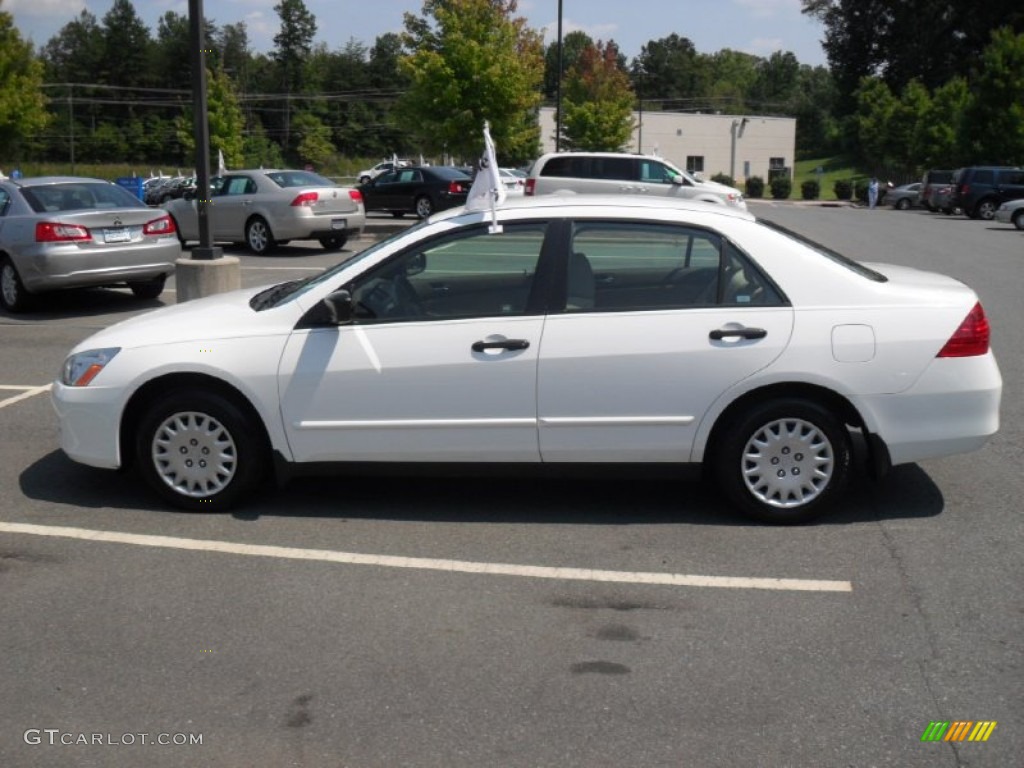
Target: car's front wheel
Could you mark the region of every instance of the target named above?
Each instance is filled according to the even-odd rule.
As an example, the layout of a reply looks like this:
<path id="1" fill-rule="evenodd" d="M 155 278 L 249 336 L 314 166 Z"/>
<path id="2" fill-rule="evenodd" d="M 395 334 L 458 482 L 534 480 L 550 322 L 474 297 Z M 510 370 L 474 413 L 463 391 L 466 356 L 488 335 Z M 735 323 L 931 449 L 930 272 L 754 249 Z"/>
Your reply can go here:
<path id="1" fill-rule="evenodd" d="M 840 493 L 848 477 L 851 461 L 851 447 L 849 434 L 842 422 L 823 406 L 805 399 L 786 398 L 763 402 L 750 407 L 725 426 L 718 449 L 712 457 L 715 473 L 724 492 L 731 502 L 746 514 L 765 522 L 787 524 L 806 522 L 821 514 Z"/>
<path id="2" fill-rule="evenodd" d="M 896 204 L 896 208 L 901 211 L 907 211 L 911 206 L 910 200 L 906 198 L 901 198 Z"/>
<path id="3" fill-rule="evenodd" d="M 246 243 L 250 251 L 257 255 L 262 255 L 268 253 L 276 247 L 276 243 L 273 237 L 272 232 L 267 222 L 259 216 L 255 216 L 246 224 Z"/>
<path id="4" fill-rule="evenodd" d="M 31 302 L 31 295 L 27 292 L 15 267 L 9 257 L 0 257 L 0 303 L 8 312 L 19 313 L 27 310 Z"/>
<path id="5" fill-rule="evenodd" d="M 216 511 L 228 508 L 255 488 L 265 475 L 267 464 L 267 453 L 259 428 L 234 401 L 216 392 L 199 389 L 190 389 L 166 395 L 151 404 L 141 420 L 136 445 L 136 459 L 143 477 L 167 502 L 190 511 Z"/>
<path id="6" fill-rule="evenodd" d="M 1024 208 L 1023 208 L 1014 213 L 1012 218 L 1012 222 L 1018 230 L 1024 230 Z"/>
<path id="7" fill-rule="evenodd" d="M 343 248 L 347 241 L 347 235 L 333 235 L 331 236 L 323 237 L 318 240 L 324 250 L 331 251 L 338 251 Z"/>

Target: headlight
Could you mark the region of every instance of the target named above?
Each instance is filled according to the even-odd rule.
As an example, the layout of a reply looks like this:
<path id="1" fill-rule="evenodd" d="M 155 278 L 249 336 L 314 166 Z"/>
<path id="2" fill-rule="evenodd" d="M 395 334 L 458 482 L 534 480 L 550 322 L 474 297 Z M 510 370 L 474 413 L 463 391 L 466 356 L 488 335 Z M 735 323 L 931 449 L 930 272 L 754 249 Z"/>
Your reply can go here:
<path id="1" fill-rule="evenodd" d="M 81 352 L 68 357 L 63 366 L 61 380 L 64 385 L 82 387 L 87 386 L 119 352 L 121 348 L 106 348 Z"/>

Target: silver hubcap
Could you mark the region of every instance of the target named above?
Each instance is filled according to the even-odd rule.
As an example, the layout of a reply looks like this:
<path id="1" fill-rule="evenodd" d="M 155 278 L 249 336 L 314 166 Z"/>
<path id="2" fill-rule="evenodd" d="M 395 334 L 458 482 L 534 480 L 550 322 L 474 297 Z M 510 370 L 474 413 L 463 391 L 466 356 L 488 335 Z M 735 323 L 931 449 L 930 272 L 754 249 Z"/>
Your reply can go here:
<path id="1" fill-rule="evenodd" d="M 784 509 L 802 506 L 812 501 L 822 493 L 834 474 L 834 455 L 832 445 L 822 431 L 812 423 L 799 419 L 781 419 L 767 424 L 755 432 L 744 448 L 741 469 L 747 487 L 757 500 L 772 507 Z"/>
<path id="2" fill-rule="evenodd" d="M 422 217 L 425 218 L 430 215 L 432 206 L 429 200 L 425 198 L 421 198 L 416 204 L 417 210 L 417 214 Z"/>
<path id="3" fill-rule="evenodd" d="M 204 498 L 220 492 L 231 482 L 237 471 L 237 450 L 231 435 L 223 425 L 209 415 L 198 412 L 181 412 L 169 416 L 156 430 L 152 444 L 152 459 L 158 474 L 167 485 L 180 494 L 196 498 Z"/>
<path id="4" fill-rule="evenodd" d="M 14 305 L 18 299 L 18 295 L 17 278 L 12 265 L 8 264 L 4 264 L 0 273 L 0 287 L 4 300 L 7 305 Z"/>
<path id="5" fill-rule="evenodd" d="M 260 222 L 256 222 L 250 226 L 249 235 L 249 245 L 253 251 L 260 252 L 266 250 L 268 241 L 267 230 L 265 226 Z"/>

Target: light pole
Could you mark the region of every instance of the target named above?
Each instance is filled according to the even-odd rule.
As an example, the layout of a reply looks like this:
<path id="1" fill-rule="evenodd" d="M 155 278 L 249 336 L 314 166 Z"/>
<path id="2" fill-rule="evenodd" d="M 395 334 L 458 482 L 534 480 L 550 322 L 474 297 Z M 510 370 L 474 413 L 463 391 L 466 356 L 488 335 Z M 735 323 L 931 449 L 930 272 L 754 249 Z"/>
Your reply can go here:
<path id="1" fill-rule="evenodd" d="M 742 137 L 746 124 L 750 121 L 745 117 L 741 119 L 733 119 L 731 127 L 731 155 L 730 176 L 735 184 L 735 174 L 736 158 L 737 140 Z"/>
<path id="2" fill-rule="evenodd" d="M 562 0 L 558 0 L 557 37 L 557 67 L 556 90 L 556 124 L 555 151 L 559 152 L 560 148 L 562 117 L 562 111 L 561 107 L 562 97 L 561 93 L 562 85 L 563 53 L 563 40 L 562 31 L 563 11 Z"/>

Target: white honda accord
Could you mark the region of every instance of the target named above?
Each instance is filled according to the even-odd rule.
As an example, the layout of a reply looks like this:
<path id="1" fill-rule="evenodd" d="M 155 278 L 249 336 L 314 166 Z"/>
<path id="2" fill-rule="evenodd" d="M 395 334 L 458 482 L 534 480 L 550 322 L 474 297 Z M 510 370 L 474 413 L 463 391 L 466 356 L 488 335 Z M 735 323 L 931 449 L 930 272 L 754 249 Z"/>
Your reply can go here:
<path id="1" fill-rule="evenodd" d="M 558 471 L 573 465 L 705 465 L 732 504 L 760 520 L 787 523 L 807 520 L 830 508 L 850 475 L 854 444 L 866 446 L 867 466 L 877 474 L 896 464 L 976 450 L 997 431 L 1002 382 L 989 342 L 989 323 L 974 291 L 950 277 L 901 267 L 858 263 L 736 210 L 668 198 L 546 197 L 508 200 L 494 212 L 445 211 L 311 279 L 223 294 L 148 313 L 101 331 L 74 348 L 52 390 L 64 451 L 76 461 L 103 468 L 135 466 L 170 503 L 190 510 L 224 510 L 276 473 L 279 480 L 344 462 L 349 468 L 512 464 Z"/>

